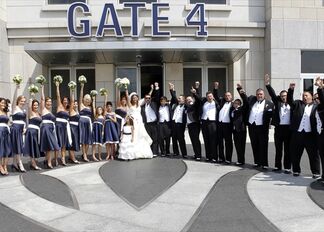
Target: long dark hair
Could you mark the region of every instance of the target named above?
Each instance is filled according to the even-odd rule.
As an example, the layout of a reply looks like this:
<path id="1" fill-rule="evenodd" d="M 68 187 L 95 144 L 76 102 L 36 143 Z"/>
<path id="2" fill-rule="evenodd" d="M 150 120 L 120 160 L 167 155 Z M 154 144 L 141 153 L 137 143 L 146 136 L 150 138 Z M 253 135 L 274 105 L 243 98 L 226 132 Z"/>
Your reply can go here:
<path id="1" fill-rule="evenodd" d="M 5 105 L 4 112 L 6 112 L 6 114 L 9 110 L 8 106 L 8 102 L 7 99 L 0 97 L 0 102 L 3 101 L 5 101 Z"/>

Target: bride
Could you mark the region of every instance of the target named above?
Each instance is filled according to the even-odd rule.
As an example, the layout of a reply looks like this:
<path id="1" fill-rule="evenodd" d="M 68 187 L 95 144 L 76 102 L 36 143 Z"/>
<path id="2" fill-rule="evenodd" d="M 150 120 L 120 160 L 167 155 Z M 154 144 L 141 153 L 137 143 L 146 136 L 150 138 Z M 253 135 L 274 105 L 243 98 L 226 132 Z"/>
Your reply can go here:
<path id="1" fill-rule="evenodd" d="M 148 158 L 153 158 L 153 154 L 150 145 L 152 144 L 152 140 L 148 134 L 145 128 L 142 117 L 141 112 L 141 105 L 144 104 L 144 99 L 139 100 L 137 93 L 133 92 L 128 97 L 128 90 L 126 90 L 126 96 L 128 100 L 128 107 L 129 105 L 128 114 L 133 118 L 134 122 L 134 139 L 133 144 L 134 142 L 135 159 Z"/>

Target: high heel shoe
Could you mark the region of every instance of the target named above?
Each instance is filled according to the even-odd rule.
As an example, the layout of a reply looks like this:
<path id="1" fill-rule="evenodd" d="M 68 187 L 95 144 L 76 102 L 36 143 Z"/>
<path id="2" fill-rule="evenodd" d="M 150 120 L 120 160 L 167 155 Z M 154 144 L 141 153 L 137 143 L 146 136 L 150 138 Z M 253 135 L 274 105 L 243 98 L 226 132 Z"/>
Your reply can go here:
<path id="1" fill-rule="evenodd" d="M 63 166 L 67 166 L 65 159 L 66 158 L 61 158 L 62 167 Z"/>
<path id="2" fill-rule="evenodd" d="M 39 171 L 37 170 L 42 170 L 42 168 L 41 168 L 36 165 L 35 166 L 31 165 L 30 166 L 31 171 L 32 170 Z"/>
<path id="3" fill-rule="evenodd" d="M 44 167 L 47 169 L 53 169 L 53 166 L 48 164 L 46 159 L 45 161 L 44 159 Z"/>
<path id="4" fill-rule="evenodd" d="M 25 173 L 26 171 L 21 160 L 18 162 L 18 167 L 20 172 Z"/>
<path id="5" fill-rule="evenodd" d="M 15 164 L 11 164 L 11 170 L 14 171 L 19 172 L 19 170 L 18 166 L 14 165 Z"/>
<path id="6" fill-rule="evenodd" d="M 70 162 L 74 164 L 80 164 L 80 162 L 79 161 L 75 159 L 76 160 L 69 159 Z"/>
<path id="7" fill-rule="evenodd" d="M 88 158 L 86 156 L 86 159 L 83 155 L 82 160 L 84 162 L 89 162 Z"/>
<path id="8" fill-rule="evenodd" d="M 57 159 L 54 159 L 54 165 L 52 166 L 56 167 L 60 164 L 59 163 Z"/>

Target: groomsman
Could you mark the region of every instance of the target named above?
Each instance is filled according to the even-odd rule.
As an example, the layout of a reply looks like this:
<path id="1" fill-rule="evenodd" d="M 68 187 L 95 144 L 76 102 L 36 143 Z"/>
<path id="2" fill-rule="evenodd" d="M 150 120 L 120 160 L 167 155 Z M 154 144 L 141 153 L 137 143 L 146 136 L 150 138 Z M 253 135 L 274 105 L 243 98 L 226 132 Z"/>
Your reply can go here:
<path id="1" fill-rule="evenodd" d="M 246 123 L 248 104 L 248 100 L 246 95 L 240 84 L 237 84 L 237 89 L 242 99 L 243 100 L 237 99 L 233 102 L 233 106 L 230 113 L 233 127 L 233 131 L 234 143 L 236 150 L 237 156 L 237 160 L 236 165 L 240 166 L 245 164 L 245 158 L 246 138 L 247 134 L 246 127 Z M 242 100 L 243 102 L 243 107 L 242 104 Z"/>
<path id="2" fill-rule="evenodd" d="M 171 128 L 171 109 L 170 104 L 167 103 L 167 98 L 163 95 L 160 99 L 160 104 L 158 113 L 160 114 L 158 116 L 159 120 L 158 129 L 159 133 L 158 135 L 160 148 L 161 152 L 161 156 L 165 156 L 170 153 L 170 148 Z"/>
<path id="3" fill-rule="evenodd" d="M 197 161 L 201 160 L 201 143 L 199 137 L 201 125 L 200 124 L 200 120 L 199 116 L 200 112 L 200 100 L 197 94 L 197 93 L 196 89 L 192 87 L 191 92 L 193 94 L 193 98 L 192 96 L 187 96 L 186 99 L 186 105 L 187 125 L 190 138 L 193 147 L 194 153 L 194 157 Z"/>
<path id="4" fill-rule="evenodd" d="M 155 90 L 153 85 L 151 85 L 151 91 L 150 93 L 145 95 L 144 101 L 145 101 L 144 105 L 141 106 L 141 113 L 145 127 L 146 130 L 152 140 L 152 143 L 151 148 L 154 155 L 158 155 L 158 130 L 157 126 L 158 120 L 158 106 L 156 100 L 157 97 L 154 95 L 158 95 L 159 90 L 158 85 Z"/>
<path id="5" fill-rule="evenodd" d="M 186 119 L 187 119 L 185 111 L 185 96 L 181 95 L 177 97 L 174 89 L 174 85 L 171 83 L 169 83 L 169 87 L 171 96 L 172 96 L 171 101 L 171 114 L 172 122 L 171 126 L 172 130 L 172 136 L 173 150 L 174 156 L 178 156 L 179 155 L 179 151 L 178 142 L 180 147 L 180 148 L 183 158 L 187 158 L 187 152 L 185 139 L 185 135 Z"/>
<path id="6" fill-rule="evenodd" d="M 318 98 L 318 102 L 319 102 L 315 116 L 316 117 L 317 141 L 318 150 L 321 161 L 322 171 L 322 175 L 320 179 L 318 180 L 324 183 L 324 84 L 322 80 L 318 77 L 315 82 L 315 85 L 318 86 L 317 92 Z"/>
<path id="7" fill-rule="evenodd" d="M 303 94 L 303 100 L 296 100 L 294 101 L 293 97 L 295 85 L 294 83 L 291 83 L 289 87 L 288 93 L 287 100 L 290 105 L 292 111 L 291 124 L 292 135 L 290 145 L 290 151 L 292 155 L 293 176 L 299 176 L 301 171 L 300 162 L 305 147 L 308 154 L 310 165 L 311 170 L 314 179 L 318 178 L 320 173 L 319 156 L 317 152 L 316 142 L 316 111 L 317 105 L 313 103 L 312 93 L 305 91 Z"/>
<path id="8" fill-rule="evenodd" d="M 282 90 L 279 96 L 277 96 L 274 90 L 270 84 L 270 77 L 267 73 L 265 76 L 265 84 L 268 91 L 270 95 L 275 106 L 273 118 L 272 123 L 275 127 L 274 139 L 275 143 L 276 152 L 275 157 L 275 167 L 273 171 L 277 172 L 282 170 L 282 151 L 284 146 L 284 169 L 285 169 L 284 173 L 288 174 L 292 172 L 290 170 L 291 168 L 291 162 L 290 158 L 291 156 L 289 147 L 290 145 L 291 134 L 290 127 L 290 123 L 291 111 L 290 106 L 287 102 L 287 96 L 288 92 L 286 90 Z"/>
<path id="9" fill-rule="evenodd" d="M 256 96 L 252 95 L 248 97 L 248 123 L 249 133 L 254 159 L 254 165 L 257 167 L 261 167 L 264 169 L 268 169 L 268 149 L 269 131 L 270 123 L 273 112 L 273 107 L 274 107 L 272 102 L 265 99 L 264 89 L 260 88 L 256 90 Z"/>
<path id="10" fill-rule="evenodd" d="M 218 162 L 218 155 L 217 146 L 218 142 L 217 133 L 217 122 L 218 118 L 219 106 L 216 100 L 215 100 L 212 92 L 208 91 L 206 94 L 206 97 L 202 99 L 201 106 L 201 112 L 202 132 L 205 146 L 206 160 L 207 162 L 211 161 L 214 162 Z"/>
<path id="11" fill-rule="evenodd" d="M 232 100 L 232 94 L 229 92 L 225 92 L 224 97 L 219 97 L 218 92 L 219 83 L 215 81 L 214 86 L 214 88 L 213 93 L 216 100 L 220 106 L 220 109 L 218 119 L 218 130 L 219 142 L 218 140 L 220 162 L 225 161 L 226 164 L 230 164 L 232 160 L 233 147 L 232 136 L 232 124 L 230 115 L 230 111 L 233 105 Z M 222 141 L 225 141 L 225 152 L 226 156 L 224 156 L 224 142 Z"/>

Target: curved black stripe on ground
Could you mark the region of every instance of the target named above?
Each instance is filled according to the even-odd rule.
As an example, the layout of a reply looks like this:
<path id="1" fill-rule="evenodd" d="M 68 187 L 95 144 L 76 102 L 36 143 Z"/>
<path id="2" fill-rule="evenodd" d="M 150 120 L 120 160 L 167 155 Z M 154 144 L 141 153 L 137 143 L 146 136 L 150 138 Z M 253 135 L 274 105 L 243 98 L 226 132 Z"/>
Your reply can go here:
<path id="1" fill-rule="evenodd" d="M 324 183 L 319 181 L 315 181 L 311 183 L 309 187 L 308 185 L 307 192 L 308 194 L 313 201 L 320 207 L 324 210 L 324 196 L 323 198 L 324 192 Z"/>

